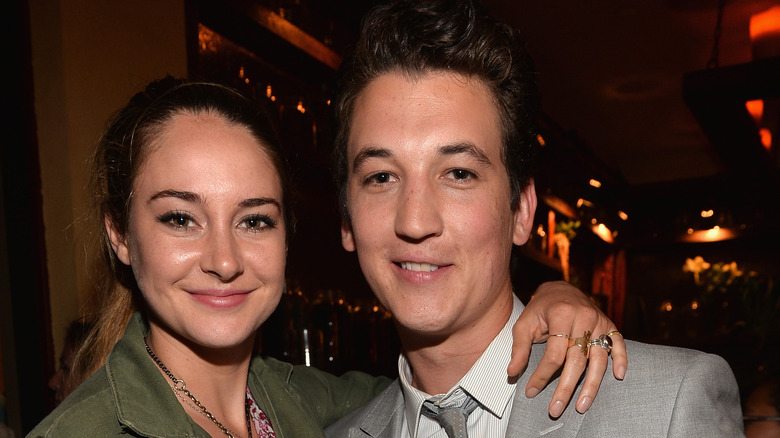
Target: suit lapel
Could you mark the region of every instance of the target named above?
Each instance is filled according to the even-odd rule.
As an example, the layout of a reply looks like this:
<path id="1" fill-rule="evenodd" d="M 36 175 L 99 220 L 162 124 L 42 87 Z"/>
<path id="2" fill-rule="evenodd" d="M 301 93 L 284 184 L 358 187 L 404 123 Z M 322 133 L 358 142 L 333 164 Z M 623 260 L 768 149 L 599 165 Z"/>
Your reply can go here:
<path id="1" fill-rule="evenodd" d="M 532 372 L 538 365 L 544 352 L 544 344 L 534 344 L 527 369 L 520 377 L 517 384 L 507 433 L 507 437 L 576 437 L 582 423 L 584 415 L 577 413 L 572 404 L 568 406 L 561 417 L 557 419 L 552 419 L 547 412 L 553 393 L 558 381 L 554 380 L 534 398 L 526 398 L 524 391 Z M 573 397 L 575 401 L 579 391 L 579 386 Z"/>
<path id="2" fill-rule="evenodd" d="M 394 438 L 400 435 L 400 431 L 403 426 L 404 406 L 404 401 L 400 383 L 397 379 L 391 385 L 369 404 L 365 410 L 364 418 L 359 427 L 361 434 L 354 428 L 350 431 L 350 437 Z"/>

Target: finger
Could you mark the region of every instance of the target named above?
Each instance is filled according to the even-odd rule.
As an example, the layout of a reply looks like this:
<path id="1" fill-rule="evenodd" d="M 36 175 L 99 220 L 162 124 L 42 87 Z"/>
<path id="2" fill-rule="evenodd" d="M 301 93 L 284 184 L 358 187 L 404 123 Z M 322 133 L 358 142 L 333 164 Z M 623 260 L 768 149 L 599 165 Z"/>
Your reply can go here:
<path id="1" fill-rule="evenodd" d="M 568 403 L 587 364 L 587 359 L 583 353 L 581 348 L 577 346 L 573 346 L 567 350 L 565 363 L 548 409 L 549 414 L 554 418 L 559 417 Z"/>
<path id="2" fill-rule="evenodd" d="M 590 350 L 590 357 L 589 355 L 585 379 L 577 401 L 574 408 L 580 413 L 585 413 L 591 405 L 598 391 L 606 371 L 608 363 L 608 353 L 604 348 L 597 346 L 592 346 Z"/>
<path id="3" fill-rule="evenodd" d="M 533 341 L 533 334 L 528 330 L 524 330 L 520 333 L 515 332 L 513 336 L 512 354 L 510 362 L 507 368 L 507 374 L 510 376 L 518 376 L 527 366 Z"/>
<path id="4" fill-rule="evenodd" d="M 628 361 L 625 341 L 621 334 L 614 334 L 610 337 L 613 344 L 611 352 L 613 373 L 613 376 L 619 380 L 623 380 L 626 374 Z"/>
<path id="5" fill-rule="evenodd" d="M 535 316 L 534 312 L 528 311 L 529 305 L 524 312 L 522 312 L 512 329 L 513 344 L 512 345 L 512 355 L 507 370 L 508 376 L 518 376 L 527 366 L 530 355 L 531 347 L 534 342 L 539 342 L 547 339 L 539 331 L 546 329 L 546 325 L 541 322 L 539 317 Z"/>
<path id="6" fill-rule="evenodd" d="M 526 387 L 526 396 L 530 398 L 538 394 L 549 382 L 554 374 L 559 370 L 566 359 L 568 342 L 568 339 L 561 337 L 551 336 L 547 342 L 544 354 L 536 368 L 530 377 Z"/>

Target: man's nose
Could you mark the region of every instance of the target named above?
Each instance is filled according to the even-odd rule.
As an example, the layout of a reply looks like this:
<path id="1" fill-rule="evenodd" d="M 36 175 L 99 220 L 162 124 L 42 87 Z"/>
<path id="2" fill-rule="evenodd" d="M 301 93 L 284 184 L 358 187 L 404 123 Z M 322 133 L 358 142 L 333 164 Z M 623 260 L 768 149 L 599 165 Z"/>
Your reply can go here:
<path id="1" fill-rule="evenodd" d="M 440 235 L 443 229 L 443 223 L 439 200 L 436 194 L 435 184 L 429 181 L 414 179 L 405 182 L 397 202 L 395 218 L 395 232 L 399 237 L 413 241 L 419 241 L 434 236 Z"/>

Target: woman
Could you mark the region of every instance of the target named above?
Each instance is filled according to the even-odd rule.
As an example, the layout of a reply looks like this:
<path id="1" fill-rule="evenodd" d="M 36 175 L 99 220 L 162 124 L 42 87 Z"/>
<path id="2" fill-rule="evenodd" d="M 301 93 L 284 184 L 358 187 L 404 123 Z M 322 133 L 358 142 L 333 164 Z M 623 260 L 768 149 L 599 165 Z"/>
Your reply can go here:
<path id="1" fill-rule="evenodd" d="M 96 288 L 97 325 L 76 358 L 76 372 L 87 379 L 28 436 L 176 436 L 293 437 L 322 436 L 322 428 L 369 400 L 390 381 L 352 372 L 339 378 L 311 368 L 251 356 L 256 332 L 277 306 L 284 288 L 286 250 L 293 222 L 288 202 L 290 185 L 270 121 L 250 100 L 223 86 L 167 78 L 150 84 L 116 115 L 99 143 L 93 160 L 92 179 L 96 218 L 101 221 L 103 282 Z M 586 329 L 611 329 L 611 322 L 600 318 Z M 540 327 L 526 321 L 524 330 L 538 332 Z M 594 315 L 588 306 L 574 306 L 589 316 Z"/>

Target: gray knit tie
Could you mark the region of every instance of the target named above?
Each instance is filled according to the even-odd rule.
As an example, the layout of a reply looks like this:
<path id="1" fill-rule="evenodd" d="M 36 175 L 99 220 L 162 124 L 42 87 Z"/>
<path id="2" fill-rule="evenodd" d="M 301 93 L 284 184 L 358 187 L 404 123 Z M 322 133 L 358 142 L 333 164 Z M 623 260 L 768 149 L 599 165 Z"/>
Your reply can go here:
<path id="1" fill-rule="evenodd" d="M 422 414 L 437 421 L 444 429 L 449 438 L 468 438 L 468 434 L 466 425 L 469 414 L 480 404 L 474 399 L 467 395 L 465 400 L 460 406 L 440 407 L 430 400 L 426 400 L 423 404 L 422 409 Z"/>

